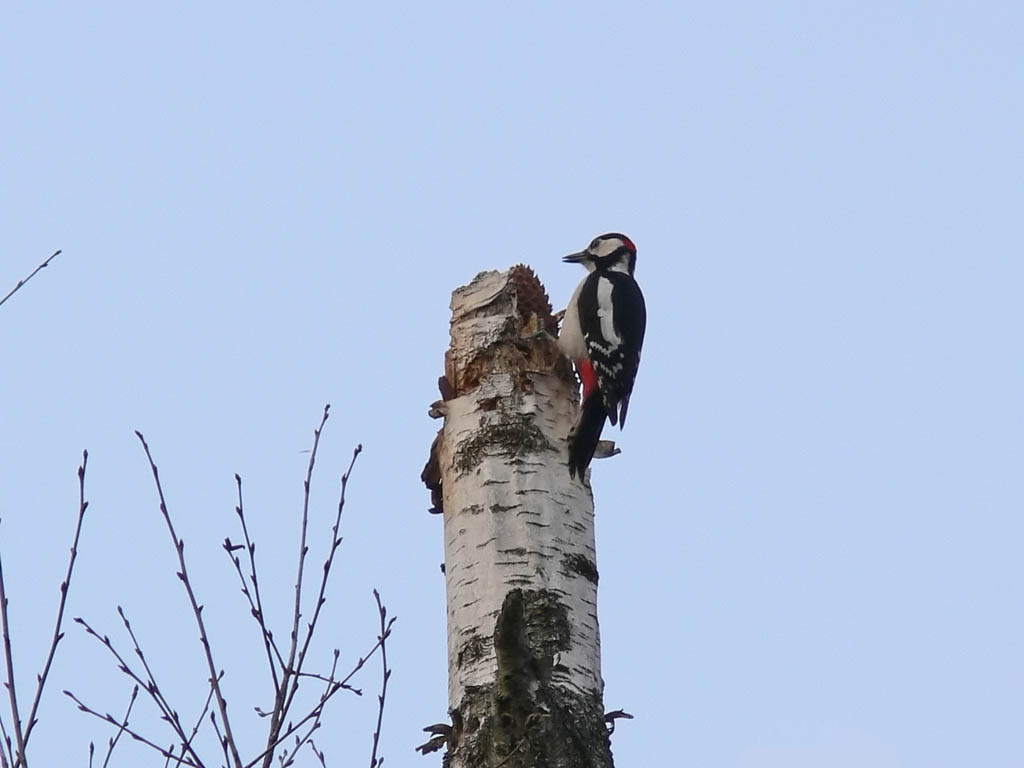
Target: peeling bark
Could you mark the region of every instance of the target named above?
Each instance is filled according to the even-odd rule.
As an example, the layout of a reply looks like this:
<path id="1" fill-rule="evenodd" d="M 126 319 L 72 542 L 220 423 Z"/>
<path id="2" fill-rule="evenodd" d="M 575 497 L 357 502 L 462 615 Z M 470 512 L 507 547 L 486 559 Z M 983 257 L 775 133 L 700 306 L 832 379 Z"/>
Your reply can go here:
<path id="1" fill-rule="evenodd" d="M 484 272 L 452 294 L 451 344 L 445 362 L 446 397 L 431 409 L 446 419 L 424 474 L 438 480 L 443 504 L 448 626 L 449 699 L 453 725 L 444 764 L 453 768 L 541 767 L 610 768 L 612 761 L 604 719 L 597 610 L 597 575 L 591 488 L 568 474 L 566 438 L 579 406 L 576 379 L 551 336 L 556 326 L 544 291 L 530 269 L 520 266 L 505 272 Z"/>

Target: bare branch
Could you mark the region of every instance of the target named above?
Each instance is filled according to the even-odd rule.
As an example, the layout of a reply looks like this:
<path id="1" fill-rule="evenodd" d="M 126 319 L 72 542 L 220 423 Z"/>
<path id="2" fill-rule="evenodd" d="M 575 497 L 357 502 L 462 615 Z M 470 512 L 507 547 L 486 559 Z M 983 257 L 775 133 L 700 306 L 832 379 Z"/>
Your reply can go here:
<path id="1" fill-rule="evenodd" d="M 214 690 L 212 685 L 209 690 L 202 710 L 194 726 L 188 739 L 183 744 L 183 756 L 187 750 L 192 752 L 192 744 L 204 719 L 209 711 L 211 702 L 214 694 Z M 221 675 L 223 678 L 223 671 Z"/>
<path id="2" fill-rule="evenodd" d="M 215 712 L 210 712 L 210 721 L 217 737 L 218 742 L 222 749 L 226 765 L 230 764 L 230 758 L 228 750 L 228 737 L 222 733 L 220 728 L 218 725 Z"/>
<path id="3" fill-rule="evenodd" d="M 2 555 L 0 555 L 0 622 L 2 626 L 3 646 L 6 670 L 6 686 L 8 690 L 9 701 L 15 738 L 15 750 L 10 757 L 11 763 L 14 768 L 24 764 L 25 758 L 25 741 L 17 698 L 13 665 L 13 654 L 9 630 L 8 604 L 3 573 L 3 566 Z M 8 737 L 7 749 L 11 751 Z"/>
<path id="4" fill-rule="evenodd" d="M 618 719 L 634 719 L 633 715 L 621 709 L 606 713 L 604 716 L 604 720 L 608 730 L 608 735 L 611 736 L 615 731 L 616 726 L 615 721 Z"/>
<path id="5" fill-rule="evenodd" d="M 325 594 L 330 572 L 336 552 L 342 540 L 339 534 L 341 520 L 345 502 L 345 494 L 347 483 L 353 469 L 355 462 L 362 450 L 361 443 L 354 449 L 348 470 L 342 475 L 341 484 L 341 490 L 336 517 L 332 531 L 332 540 L 330 549 L 322 570 L 322 576 L 318 595 L 314 610 L 313 616 L 309 622 L 305 638 L 295 671 L 297 676 L 301 675 L 304 662 L 322 607 L 326 601 Z"/>
<path id="6" fill-rule="evenodd" d="M 316 673 L 311 673 L 303 672 L 299 677 L 318 680 L 329 684 L 334 682 L 334 680 L 327 676 Z M 356 688 L 352 686 L 346 685 L 342 687 L 358 696 L 362 696 L 362 689 Z M 335 648 L 335 654 L 339 653 Z"/>
<path id="7" fill-rule="evenodd" d="M 242 571 L 239 558 L 233 554 L 233 546 L 225 539 L 225 548 L 235 567 L 242 584 L 242 591 L 250 604 L 251 613 L 257 621 L 260 627 L 275 691 L 280 687 L 275 660 L 284 669 L 285 662 L 274 640 L 272 631 L 268 628 L 260 592 L 255 557 L 255 544 L 251 539 L 244 514 L 241 476 L 235 475 L 238 497 L 236 511 L 242 530 L 250 566 L 249 581 L 252 587 L 251 592 Z"/>
<path id="8" fill-rule="evenodd" d="M 36 690 L 29 714 L 24 738 L 26 746 L 37 721 L 36 715 L 51 666 L 59 643 L 65 635 L 61 630 L 63 616 L 77 554 L 81 531 L 88 503 L 85 499 L 84 489 L 88 452 L 83 450 L 82 461 L 77 473 L 79 481 L 80 500 L 79 511 L 66 574 L 60 586 L 60 597 L 53 635 L 43 670 L 38 677 Z"/>
<path id="9" fill-rule="evenodd" d="M 378 698 L 379 703 L 376 727 L 373 736 L 373 744 L 370 762 L 370 768 L 377 768 L 383 762 L 383 758 L 377 759 L 377 754 L 382 723 L 387 687 L 391 672 L 387 664 L 385 639 L 389 633 L 389 627 L 386 623 L 386 609 L 381 602 L 378 591 L 374 588 L 373 592 L 379 612 L 381 633 L 379 637 L 382 663 L 382 683 L 381 692 Z"/>
<path id="10" fill-rule="evenodd" d="M 210 680 L 221 716 L 224 732 L 234 765 L 238 768 L 242 765 L 232 733 L 227 715 L 227 705 L 220 687 L 220 676 L 217 670 L 202 615 L 202 609 L 195 596 L 188 574 L 184 554 L 184 541 L 177 536 L 168 511 L 158 471 L 147 444 L 141 432 L 136 431 L 136 435 L 142 444 L 153 475 L 160 502 L 160 509 L 175 547 L 180 567 L 178 575 L 184 586 L 195 617 L 209 670 Z"/>
<path id="11" fill-rule="evenodd" d="M 326 768 L 326 763 L 325 756 L 324 752 L 318 749 L 315 744 L 312 740 L 309 740 L 310 746 L 312 751 L 318 760 L 322 768 Z"/>
<path id="12" fill-rule="evenodd" d="M 390 634 L 395 618 L 391 618 L 388 622 L 383 634 L 371 648 L 367 655 L 359 658 L 357 662 L 345 677 L 333 685 L 321 698 L 318 704 L 300 720 L 292 724 L 271 743 L 267 745 L 265 750 L 243 766 L 243 768 L 252 768 L 269 755 L 271 756 L 278 745 L 295 733 L 309 721 L 319 716 L 328 701 L 340 690 L 346 688 L 349 681 L 357 674 Z"/>
<path id="13" fill-rule="evenodd" d="M 122 735 L 128 727 L 130 715 L 138 694 L 138 684 L 133 688 L 127 709 L 115 736 L 109 739 L 107 751 L 102 768 L 107 768 L 115 748 Z M 92 756 L 90 752 L 90 763 Z"/>
<path id="14" fill-rule="evenodd" d="M 169 749 L 160 746 L 137 732 L 127 724 L 123 729 L 132 739 L 149 747 L 170 760 L 179 760 L 173 751 L 173 747 Z M 79 710 L 121 729 L 123 723 L 108 713 L 101 714 L 84 703 L 68 690 L 62 692 L 75 702 Z M 204 768 L 204 764 L 200 762 L 194 762 L 187 758 L 180 758 L 180 763 L 188 768 Z"/>
<path id="15" fill-rule="evenodd" d="M 299 556 L 295 590 L 295 602 L 293 616 L 293 626 L 291 636 L 291 644 L 287 667 L 291 669 L 295 661 L 298 644 L 298 631 L 301 614 L 301 591 L 303 580 L 304 564 L 308 549 L 307 540 L 308 514 L 312 474 L 316 458 L 321 433 L 329 416 L 329 403 L 324 409 L 320 426 L 314 431 L 314 441 L 309 460 L 304 486 L 303 508 L 302 512 Z"/>
<path id="16" fill-rule="evenodd" d="M 26 277 L 18 281 L 14 288 L 5 295 L 0 301 L 0 306 L 10 298 L 40 271 L 44 268 L 48 266 L 53 259 L 63 251 L 58 250 L 40 264 Z"/>
<path id="17" fill-rule="evenodd" d="M 142 664 L 147 676 L 147 681 L 136 680 L 137 684 L 141 683 L 157 704 L 165 718 L 175 724 L 180 738 L 185 739 L 183 730 L 173 708 L 163 695 L 131 625 L 122 607 L 118 605 L 116 609 L 124 627 L 130 638 L 136 655 Z M 105 644 L 113 650 L 112 644 L 104 637 Z M 79 622 L 90 632 L 91 628 L 83 621 Z M 122 661 L 123 668 L 128 666 Z M 134 672 L 129 675 L 135 677 Z M 115 654 L 116 657 L 120 658 L 119 654 Z"/>
<path id="18" fill-rule="evenodd" d="M 64 692 L 85 712 L 105 721 L 164 756 L 166 767 L 203 768 L 203 762 L 193 744 L 204 721 L 211 727 L 223 752 L 225 767 L 248 768 L 280 762 L 282 768 L 295 764 L 303 747 L 308 745 L 323 768 L 326 758 L 312 741 L 328 702 L 340 689 L 362 694 L 349 683 L 378 649 L 382 651 L 384 676 L 381 690 L 372 761 L 377 768 L 383 760 L 376 758 L 389 673 L 385 645 L 395 619 L 388 618 L 378 593 L 374 592 L 380 617 L 380 634 L 368 655 L 360 658 L 342 680 L 337 677 L 340 653 L 336 650 L 328 675 L 302 670 L 326 599 L 326 586 L 341 540 L 339 533 L 348 481 L 362 446 L 357 447 L 341 480 L 340 496 L 311 620 L 300 630 L 305 564 L 308 548 L 311 482 L 321 435 L 329 414 L 327 405 L 315 434 L 304 484 L 298 569 L 288 658 L 284 660 L 267 622 L 257 574 L 254 544 L 245 519 L 240 476 L 236 475 L 239 502 L 236 508 L 245 544 L 224 540 L 223 547 L 234 567 L 251 612 L 260 627 L 267 660 L 275 687 L 273 710 L 267 713 L 255 708 L 258 715 L 272 718 L 264 749 L 253 759 L 243 764 L 226 716 L 226 706 L 222 686 L 224 671 L 217 672 L 202 613 L 186 567 L 183 540 L 177 534 L 170 515 L 157 467 L 143 435 L 137 431 L 154 479 L 162 515 L 178 557 L 178 576 L 185 588 L 196 621 L 210 674 L 209 687 L 202 711 L 190 733 L 163 694 L 127 616 L 119 605 L 117 610 L 138 658 L 130 664 L 107 636 L 101 636 L 80 617 L 74 620 L 105 646 L 117 662 L 118 669 L 146 692 L 180 741 L 165 749 L 133 729 L 127 715 L 120 721 L 109 714 L 102 715 L 88 707 L 68 691 Z M 305 715 L 293 722 L 289 715 L 302 677 L 322 682 L 322 692 Z M 245 548 L 249 558 L 248 568 L 243 568 L 239 550 Z M 25 768 L 2 764 L 0 768 Z M 294 745 L 285 742 L 294 738 Z"/>
<path id="19" fill-rule="evenodd" d="M 280 731 L 298 687 L 299 678 L 296 673 L 295 663 L 299 640 L 298 632 L 301 613 L 301 595 L 303 580 L 305 559 L 308 552 L 307 538 L 310 491 L 312 474 L 316 459 L 321 434 L 329 415 L 330 404 L 326 404 L 324 408 L 320 424 L 314 431 L 314 439 L 304 483 L 303 505 L 300 528 L 300 543 L 295 590 L 295 597 L 288 658 L 283 667 L 281 681 L 276 691 L 274 706 L 272 712 L 263 768 L 269 768 L 273 755 L 273 748 L 280 743 Z"/>
<path id="20" fill-rule="evenodd" d="M 190 740 L 186 735 L 177 712 L 167 701 L 154 678 L 123 609 L 118 605 L 118 612 L 128 633 L 131 638 L 136 655 L 140 658 L 147 676 L 145 680 L 133 669 L 115 647 L 107 635 L 100 636 L 83 618 L 77 617 L 73 620 L 83 627 L 88 634 L 102 643 L 116 660 L 120 671 L 145 690 L 160 712 L 162 718 L 171 726 L 183 747 L 183 755 L 186 749 L 196 763 L 201 764 L 199 756 L 191 749 Z"/>
<path id="21" fill-rule="evenodd" d="M 312 736 L 321 724 L 322 708 L 315 718 L 311 726 L 305 735 L 301 737 L 296 737 L 296 744 L 292 754 L 292 759 L 289 763 L 294 762 L 294 758 L 305 744 L 309 743 L 315 755 L 317 751 L 311 740 Z M 327 685 L 321 697 L 321 701 L 325 700 L 326 696 L 331 692 L 335 684 L 335 677 L 340 654 L 339 650 L 335 649 L 333 655 L 332 667 L 328 676 L 325 680 Z"/>
<path id="22" fill-rule="evenodd" d="M 10 737 L 7 732 L 2 718 L 0 718 L 0 737 L 3 741 L 3 747 L 0 751 L 0 768 L 9 768 L 13 762 L 13 755 L 11 751 L 11 747 L 12 743 Z"/>

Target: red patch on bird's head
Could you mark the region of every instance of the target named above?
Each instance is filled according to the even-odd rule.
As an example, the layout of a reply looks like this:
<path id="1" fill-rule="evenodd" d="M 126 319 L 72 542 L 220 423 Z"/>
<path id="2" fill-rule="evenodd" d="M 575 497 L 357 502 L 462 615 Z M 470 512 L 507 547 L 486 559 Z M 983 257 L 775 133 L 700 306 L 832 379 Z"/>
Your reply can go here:
<path id="1" fill-rule="evenodd" d="M 635 255 L 637 250 L 635 245 L 629 237 L 621 233 L 616 232 L 613 232 L 602 235 L 597 240 L 608 240 L 615 239 L 619 240 Z"/>

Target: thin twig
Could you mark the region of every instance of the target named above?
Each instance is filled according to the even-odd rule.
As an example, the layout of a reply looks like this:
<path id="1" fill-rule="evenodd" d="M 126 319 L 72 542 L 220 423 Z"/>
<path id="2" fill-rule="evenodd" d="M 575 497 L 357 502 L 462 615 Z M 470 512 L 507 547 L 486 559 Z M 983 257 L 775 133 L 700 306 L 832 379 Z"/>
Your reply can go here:
<path id="1" fill-rule="evenodd" d="M 10 736 L 7 735 L 7 730 L 3 724 L 3 718 L 0 718 L 0 736 L 3 740 L 4 749 L 0 750 L 0 768 L 10 768 L 10 763 L 7 759 L 7 755 L 10 751 Z"/>
<path id="2" fill-rule="evenodd" d="M 324 409 L 321 423 L 314 433 L 314 441 L 303 486 L 304 490 L 300 540 L 300 548 L 295 589 L 295 602 L 293 614 L 293 626 L 291 636 L 291 645 L 289 653 L 288 668 L 292 669 L 295 659 L 298 646 L 298 631 L 301 614 L 301 591 L 303 583 L 304 564 L 308 551 L 307 539 L 308 517 L 311 481 L 320 437 L 329 415 L 329 403 Z M 301 667 L 302 654 L 299 658 Z"/>
<path id="3" fill-rule="evenodd" d="M 175 711 L 162 692 L 152 669 L 147 661 L 133 629 L 124 608 L 119 605 L 117 608 L 122 624 L 131 639 L 131 644 L 145 673 L 146 678 L 145 689 L 161 697 L 157 702 L 165 716 L 169 716 Z M 180 735 L 184 739 L 184 731 L 179 729 Z M 88 625 L 82 622 L 83 626 L 88 629 Z"/>
<path id="4" fill-rule="evenodd" d="M 328 701 L 340 690 L 346 687 L 349 680 L 357 674 L 390 634 L 395 618 L 391 618 L 382 637 L 378 639 L 365 656 L 359 658 L 357 662 L 345 677 L 334 684 L 329 691 L 322 696 L 320 702 L 307 714 L 294 724 L 289 724 L 288 728 L 271 743 L 267 745 L 265 750 L 243 766 L 243 768 L 252 768 L 268 755 L 272 755 L 277 746 L 297 731 L 306 723 L 320 714 Z"/>
<path id="5" fill-rule="evenodd" d="M 381 633 L 379 637 L 382 663 L 382 683 L 381 692 L 378 698 L 379 703 L 376 727 L 373 736 L 373 744 L 370 762 L 370 768 L 377 768 L 383 761 L 382 757 L 378 763 L 377 753 L 382 723 L 387 687 L 391 672 L 387 665 L 386 648 L 385 640 L 387 636 L 386 609 L 381 602 L 378 591 L 374 588 L 373 593 L 377 604 L 380 620 Z"/>
<path id="6" fill-rule="evenodd" d="M 148 679 L 143 685 L 154 699 L 166 719 L 176 726 L 180 739 L 185 740 L 184 732 L 179 720 L 176 716 L 176 712 L 164 696 L 148 663 L 137 637 L 127 616 L 122 606 L 119 605 L 115 608 L 132 643 L 135 654 L 142 664 Z M 92 629 L 84 621 L 80 623 L 88 629 Z"/>
<path id="7" fill-rule="evenodd" d="M 304 736 L 300 737 L 296 737 L 296 745 L 290 762 L 294 762 L 294 758 L 306 743 L 312 744 L 311 738 L 315 732 L 321 726 L 321 720 L 322 708 L 310 728 Z M 321 701 L 325 700 L 326 696 L 331 692 L 335 684 L 335 677 L 340 656 L 340 651 L 336 648 L 333 653 L 332 667 L 328 676 L 324 681 L 326 682 L 326 687 L 321 697 Z M 316 753 L 315 745 L 311 749 Z"/>
<path id="8" fill-rule="evenodd" d="M 57 250 L 49 257 L 39 265 L 26 277 L 18 282 L 13 289 L 0 300 L 0 305 L 6 302 L 12 296 L 39 272 L 44 268 L 48 266 L 53 259 L 63 251 Z"/>
<path id="9" fill-rule="evenodd" d="M 0 768 L 10 768 L 13 758 L 11 754 L 11 740 L 4 725 L 2 717 L 0 719 L 0 737 L 3 741 L 3 749 L 0 749 Z"/>
<path id="10" fill-rule="evenodd" d="M 219 744 L 221 746 L 224 756 L 225 762 L 225 766 L 230 763 L 230 758 L 228 750 L 228 737 L 222 734 L 220 727 L 218 726 L 215 712 L 210 712 L 209 716 Z"/>
<path id="11" fill-rule="evenodd" d="M 287 661 L 283 668 L 280 684 L 275 693 L 275 699 L 268 736 L 267 749 L 263 752 L 264 760 L 263 768 L 269 768 L 273 758 L 273 746 L 280 743 L 280 731 L 298 688 L 299 677 L 295 674 L 295 663 L 299 640 L 298 633 L 301 614 L 301 595 L 305 561 L 308 551 L 307 541 L 308 515 L 311 480 L 321 434 L 329 415 L 330 404 L 326 404 L 320 424 L 314 431 L 314 439 L 303 487 L 304 491 L 300 533 L 300 542 L 295 591 L 292 628 L 290 636 L 289 653 Z"/>
<path id="12" fill-rule="evenodd" d="M 329 416 L 329 403 L 324 409 L 320 425 L 314 432 L 314 441 L 308 464 L 306 477 L 303 484 L 304 492 L 301 525 L 299 558 L 295 588 L 295 602 L 293 616 L 293 626 L 291 636 L 291 646 L 289 652 L 288 667 L 291 668 L 294 662 L 298 645 L 298 630 L 301 614 L 301 593 L 305 559 L 308 552 L 307 539 L 308 517 L 311 481 L 320 438 L 323 429 Z"/>
<path id="13" fill-rule="evenodd" d="M 310 747 L 314 754 L 317 758 L 322 768 L 326 768 L 326 763 L 325 756 L 324 752 L 318 749 L 315 744 L 311 739 L 310 741 Z"/>
<path id="14" fill-rule="evenodd" d="M 106 636 L 101 636 L 82 619 L 75 620 L 104 645 L 117 661 L 120 670 L 145 690 L 180 740 L 180 746 L 161 747 L 132 728 L 126 715 L 122 721 L 94 711 L 69 692 L 64 692 L 85 712 L 106 722 L 151 748 L 165 758 L 165 767 L 203 768 L 203 762 L 192 745 L 206 716 L 224 753 L 225 765 L 234 768 L 253 768 L 261 763 L 268 767 L 277 756 L 283 767 L 293 765 L 304 746 L 308 744 L 322 767 L 327 763 L 324 755 L 313 742 L 312 736 L 319 728 L 328 701 L 342 689 L 361 695 L 361 691 L 348 683 L 380 647 L 384 672 L 371 762 L 377 768 L 384 761 L 377 758 L 385 696 L 391 671 L 388 667 L 385 646 L 395 619 L 389 619 L 378 593 L 374 592 L 380 616 L 380 634 L 367 655 L 360 658 L 341 681 L 336 677 L 339 654 L 337 650 L 328 676 L 303 671 L 313 634 L 326 600 L 326 584 L 341 541 L 339 534 L 347 483 L 362 447 L 358 445 L 341 480 L 341 491 L 329 549 L 322 570 L 322 577 L 311 619 L 300 635 L 305 564 L 309 549 L 308 542 L 311 484 L 320 438 L 329 414 L 328 405 L 316 430 L 304 484 L 298 569 L 288 659 L 284 659 L 267 624 L 257 576 L 253 542 L 244 515 L 240 476 L 236 476 L 239 518 L 249 560 L 249 574 L 245 573 L 235 553 L 244 546 L 225 539 L 224 548 L 234 565 L 250 609 L 261 629 L 267 658 L 275 685 L 275 706 L 269 714 L 256 709 L 261 716 L 273 716 L 265 750 L 243 765 L 228 722 L 222 684 L 224 673 L 217 671 L 202 615 L 203 606 L 198 603 L 186 566 L 183 539 L 179 538 L 170 516 L 157 467 L 143 435 L 137 431 L 155 482 L 161 513 L 176 550 L 180 569 L 176 574 L 183 584 L 196 620 L 210 673 L 210 685 L 202 713 L 189 734 L 162 693 L 128 619 L 120 606 L 118 611 L 142 669 L 134 670 Z M 319 680 L 325 685 L 318 702 L 296 723 L 287 719 L 302 677 Z M 295 744 L 284 749 L 285 741 L 294 738 Z"/>
<path id="15" fill-rule="evenodd" d="M 275 658 L 282 668 L 285 666 L 283 658 L 274 640 L 272 633 L 267 625 L 258 581 L 255 557 L 255 545 L 250 536 L 244 514 L 241 477 L 236 472 L 235 476 L 238 496 L 238 504 L 236 508 L 236 513 L 239 519 L 245 542 L 245 547 L 249 557 L 251 590 L 249 591 L 242 573 L 239 559 L 229 552 L 235 565 L 242 583 L 242 590 L 249 601 L 254 616 L 257 620 L 261 629 L 269 666 L 275 690 L 279 688 L 279 681 L 276 666 L 274 662 Z"/>
<path id="16" fill-rule="evenodd" d="M 16 742 L 16 750 L 10 756 L 12 767 L 17 768 L 25 763 L 24 737 L 17 698 L 13 665 L 13 654 L 9 631 L 8 602 L 3 574 L 3 566 L 2 555 L 0 555 L 0 621 L 2 628 L 3 644 L 7 678 L 6 682 Z M 8 751 L 10 751 L 9 738 L 8 743 Z"/>
<path id="17" fill-rule="evenodd" d="M 187 750 L 192 751 L 192 743 L 195 738 L 208 711 L 213 697 L 213 687 L 211 686 L 204 704 L 204 706 L 195 724 L 187 741 L 182 746 L 183 749 L 182 754 L 183 756 Z M 180 765 L 180 757 L 179 762 L 175 765 Z"/>
<path id="18" fill-rule="evenodd" d="M 103 644 L 118 663 L 118 669 L 146 691 L 161 713 L 161 717 L 172 727 L 183 746 L 183 755 L 186 747 L 196 764 L 203 762 L 191 747 L 176 711 L 167 701 L 155 680 L 135 637 L 129 622 L 120 606 L 118 606 L 118 611 L 133 643 L 134 650 L 142 662 L 148 679 L 144 680 L 128 663 L 115 647 L 107 635 L 100 636 L 82 617 L 77 617 L 73 620 L 83 627 L 87 633 Z"/>
<path id="19" fill-rule="evenodd" d="M 2 738 L 2 749 L 0 749 L 0 768 L 10 768 L 13 762 L 12 741 L 6 729 L 3 718 L 0 716 L 0 738 Z"/>
<path id="20" fill-rule="evenodd" d="M 48 675 L 59 643 L 64 636 L 61 627 L 78 548 L 85 513 L 89 503 L 85 500 L 84 489 L 88 452 L 84 450 L 81 464 L 77 471 L 79 482 L 80 500 L 79 511 L 66 574 L 60 586 L 60 597 L 53 635 L 42 673 L 38 676 L 36 692 L 30 710 L 24 737 L 26 746 L 37 721 L 36 716 Z"/>
<path id="21" fill-rule="evenodd" d="M 280 666 L 284 667 L 284 659 L 279 657 L 279 653 L 273 638 L 272 633 L 266 625 L 261 605 L 254 599 L 242 570 L 240 560 L 233 552 L 244 545 L 233 544 L 230 538 L 226 538 L 222 546 L 232 563 L 241 584 L 241 592 L 246 598 L 250 606 L 250 614 L 259 626 L 264 644 L 273 684 L 275 691 L 280 687 L 274 655 L 278 654 Z"/>
<path id="22" fill-rule="evenodd" d="M 227 705 L 222 693 L 219 680 L 220 678 L 213 658 L 210 644 L 202 616 L 202 608 L 197 601 L 189 579 L 184 556 L 184 541 L 177 536 L 168 511 L 158 471 L 147 444 L 141 432 L 136 431 L 137 436 L 142 444 L 154 478 L 160 502 L 160 509 L 175 547 L 180 567 L 178 575 L 184 586 L 195 617 L 209 670 L 210 680 L 221 716 L 225 736 L 236 768 L 240 768 L 242 764 L 231 730 L 227 714 Z"/>
<path id="23" fill-rule="evenodd" d="M 322 570 L 322 576 L 317 599 L 312 617 L 308 625 L 306 635 L 295 672 L 297 676 L 301 674 L 304 662 L 322 607 L 326 601 L 325 594 L 330 572 L 336 552 L 342 540 L 339 534 L 341 520 L 345 502 L 345 494 L 347 483 L 355 463 L 362 450 L 361 443 L 354 449 L 348 470 L 342 475 L 340 496 L 335 521 L 332 530 L 332 541 L 330 549 Z"/>
<path id="24" fill-rule="evenodd" d="M 136 684 L 133 688 L 127 709 L 115 736 L 110 739 L 107 751 L 102 768 L 107 768 L 115 748 L 121 736 L 128 727 L 130 715 L 138 694 L 139 687 Z M 90 764 L 92 756 L 90 753 Z"/>
<path id="25" fill-rule="evenodd" d="M 121 723 L 109 713 L 104 715 L 90 708 L 67 689 L 62 692 L 75 702 L 79 710 L 110 724 L 120 728 Z M 177 759 L 172 750 L 160 746 L 137 732 L 129 726 L 125 726 L 124 731 L 134 740 L 151 748 L 166 758 Z M 190 768 L 203 768 L 203 762 L 195 762 L 184 757 L 180 764 Z"/>
<path id="26" fill-rule="evenodd" d="M 300 676 L 303 678 L 308 678 L 331 684 L 334 682 L 330 677 L 315 673 L 302 672 Z M 346 685 L 344 688 L 349 691 L 358 696 L 362 696 L 362 689 L 361 689 Z"/>

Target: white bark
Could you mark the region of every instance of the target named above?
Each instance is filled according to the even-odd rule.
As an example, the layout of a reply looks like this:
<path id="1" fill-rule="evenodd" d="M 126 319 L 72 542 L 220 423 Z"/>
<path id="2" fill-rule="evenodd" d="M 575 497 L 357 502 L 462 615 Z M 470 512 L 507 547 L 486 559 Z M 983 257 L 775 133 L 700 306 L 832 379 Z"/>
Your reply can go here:
<path id="1" fill-rule="evenodd" d="M 551 336 L 536 332 L 545 326 L 546 300 L 539 302 L 522 267 L 505 272 L 485 272 L 452 294 L 451 346 L 446 357 L 446 376 L 457 396 L 444 402 L 445 419 L 438 454 L 442 481 L 448 625 L 449 699 L 463 748 L 450 749 L 453 767 L 482 765 L 516 751 L 515 758 L 527 759 L 523 744 L 537 745 L 537 718 L 558 719 L 547 710 L 565 708 L 569 720 L 603 716 L 592 495 L 589 486 L 568 476 L 566 439 L 578 406 L 577 384 Z M 595 758 L 562 757 L 546 751 L 552 765 L 611 765 L 603 728 L 588 724 L 586 738 L 605 742 L 594 746 Z M 528 691 L 523 704 L 512 681 L 524 674 Z M 496 714 L 496 709 L 534 708 L 514 716 Z M 490 739 L 491 744 L 469 747 L 474 738 Z M 497 737 L 493 729 L 507 726 L 508 733 Z"/>

